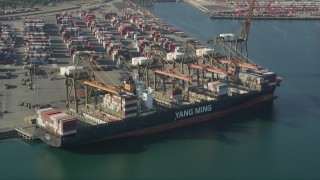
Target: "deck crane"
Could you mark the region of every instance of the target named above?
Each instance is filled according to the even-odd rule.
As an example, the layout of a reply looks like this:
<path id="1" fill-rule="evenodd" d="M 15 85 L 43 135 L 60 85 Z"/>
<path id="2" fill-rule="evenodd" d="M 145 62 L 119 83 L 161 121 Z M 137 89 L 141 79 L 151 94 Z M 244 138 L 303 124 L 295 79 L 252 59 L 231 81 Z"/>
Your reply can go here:
<path id="1" fill-rule="evenodd" d="M 153 59 L 158 59 L 159 61 L 153 70 L 154 74 L 154 90 L 158 89 L 157 88 L 157 84 L 161 83 L 162 80 L 163 84 L 163 90 L 165 93 L 167 89 L 166 86 L 166 77 L 170 77 L 171 79 L 172 87 L 171 85 L 172 91 L 174 91 L 176 83 L 177 83 L 182 86 L 182 90 L 183 88 L 186 92 L 188 98 L 189 94 L 189 85 L 193 83 L 195 81 L 190 74 L 186 73 L 187 71 L 182 70 L 184 69 L 183 64 L 187 65 L 186 60 L 187 59 L 180 60 L 182 61 L 176 60 L 170 61 L 165 57 L 165 53 L 164 49 L 160 46 L 158 45 L 154 45 L 152 49 L 153 49 L 153 53 L 154 55 Z M 181 83 L 177 81 L 175 80 L 181 80 Z M 179 66 L 176 66 L 178 62 Z M 161 65 L 160 66 L 162 67 L 156 67 L 157 66 Z"/>
<path id="2" fill-rule="evenodd" d="M 73 101 L 75 105 L 74 112 L 78 114 L 77 92 L 77 84 L 79 83 L 83 85 L 85 85 L 86 97 L 86 104 L 87 106 L 90 98 L 90 95 L 89 95 L 92 88 L 94 88 L 102 90 L 111 93 L 115 94 L 119 94 L 124 92 L 121 88 L 117 86 L 113 80 L 105 73 L 108 79 L 110 79 L 114 86 L 105 83 L 103 78 L 99 74 L 94 71 L 93 66 L 100 67 L 93 61 L 89 61 L 90 56 L 78 55 L 76 55 L 74 62 L 75 70 L 74 74 L 66 75 L 66 107 L 70 109 L 70 103 L 72 100 L 72 90 L 74 96 Z M 80 71 L 80 65 L 84 67 L 87 71 Z M 95 79 L 98 79 L 102 82 L 99 82 Z"/>
<path id="3" fill-rule="evenodd" d="M 171 68 L 173 69 L 169 70 L 170 71 L 164 69 L 165 66 L 163 64 L 163 67 L 159 69 L 155 69 L 153 70 L 154 74 L 154 78 L 155 82 L 156 82 L 157 76 L 157 74 L 163 75 L 165 77 L 165 76 L 169 76 L 169 77 L 182 80 L 182 84 L 184 90 L 185 87 L 185 80 L 187 83 L 187 90 L 188 88 L 188 84 L 193 82 L 195 80 L 189 75 L 188 75 L 172 71 L 175 69 L 173 65 Z M 166 91 L 166 85 L 165 80 L 166 78 L 163 78 L 164 91 Z M 165 61 L 165 57 L 162 57 L 162 61 Z M 153 85 L 156 90 L 156 83 Z M 168 65 L 170 65 L 169 63 Z"/>
<path id="4" fill-rule="evenodd" d="M 255 70 L 259 70 L 263 68 L 257 65 L 243 62 L 235 61 L 233 60 L 221 59 L 220 62 L 223 63 L 233 66 L 237 66 L 242 67 L 248 69 Z"/>
<path id="5" fill-rule="evenodd" d="M 212 79 L 215 79 L 214 73 L 218 79 L 220 75 L 227 76 L 231 76 L 232 74 L 226 71 L 220 66 L 219 67 L 219 63 L 221 63 L 216 60 L 216 55 L 212 53 L 212 54 L 203 55 L 201 56 L 197 55 L 197 49 L 199 48 L 200 50 L 206 46 L 197 46 L 195 41 L 188 41 L 187 43 L 186 41 L 185 55 L 186 55 L 185 59 L 190 60 L 184 63 L 188 66 L 189 74 L 191 74 L 191 68 L 195 69 L 196 70 L 196 74 L 198 85 L 200 85 L 200 74 L 199 70 L 202 70 L 202 77 L 205 77 L 205 72 L 210 72 L 212 75 Z"/>
<path id="6" fill-rule="evenodd" d="M 241 22 L 241 33 L 239 37 L 237 37 L 237 41 L 236 46 L 239 42 L 240 47 L 235 48 L 238 49 L 239 49 L 242 54 L 244 49 L 245 49 L 246 58 L 247 56 L 248 58 L 247 43 L 249 36 L 249 32 L 252 19 L 253 14 L 254 6 L 256 0 L 248 0 L 248 6 L 249 4 L 248 10 L 245 21 Z"/>
<path id="7" fill-rule="evenodd" d="M 87 80 L 82 81 L 83 84 L 89 86 L 94 87 L 101 90 L 115 94 L 119 94 L 121 93 L 121 89 L 120 88 L 105 84 L 101 83 L 97 82 L 99 81 Z"/>
<path id="8" fill-rule="evenodd" d="M 230 74 L 226 71 L 216 68 L 204 65 L 196 64 L 188 64 L 190 67 L 198 69 L 203 70 L 210 72 L 219 74 L 224 75 L 228 75 Z"/>
<path id="9" fill-rule="evenodd" d="M 236 72 L 240 69 L 236 67 L 238 67 L 248 69 L 258 70 L 262 68 L 256 65 L 248 58 L 247 43 L 247 42 L 249 38 L 249 32 L 253 14 L 254 6 L 256 0 L 248 0 L 248 5 L 249 5 L 247 14 L 246 18 L 242 23 L 241 21 L 241 26 L 240 35 L 239 35 L 233 40 L 227 40 L 222 37 L 217 38 L 213 40 L 208 41 L 209 44 L 214 48 L 216 52 L 219 52 L 216 54 L 221 54 L 217 58 L 219 63 L 224 66 L 224 69 L 229 72 L 230 70 L 234 72 Z"/>
<path id="10" fill-rule="evenodd" d="M 185 75 L 178 74 L 171 72 L 163 70 L 157 69 L 155 70 L 154 71 L 154 72 L 160 74 L 168 76 L 179 79 L 186 81 L 192 82 L 194 80 L 190 77 Z"/>
<path id="11" fill-rule="evenodd" d="M 245 22 L 244 21 L 244 25 L 245 29 L 243 34 L 244 36 L 244 40 L 247 41 L 248 41 L 248 37 L 251 23 L 252 19 L 253 13 L 254 8 L 255 0 L 248 0 L 248 2 L 249 6 L 248 11 Z"/>
<path id="12" fill-rule="evenodd" d="M 166 91 L 166 78 L 164 77 L 168 76 L 175 79 L 179 79 L 182 80 L 182 85 L 183 89 L 186 89 L 186 95 L 188 99 L 189 97 L 189 86 L 194 80 L 190 75 L 186 75 L 169 71 L 162 69 L 155 69 L 154 72 L 154 82 L 156 82 L 157 76 L 157 74 L 163 75 L 163 86 L 164 94 Z M 174 90 L 175 86 L 173 82 L 175 81 L 172 81 L 172 90 Z M 156 83 L 154 83 L 154 90 L 156 90 Z M 186 88 L 185 86 L 186 83 Z"/>

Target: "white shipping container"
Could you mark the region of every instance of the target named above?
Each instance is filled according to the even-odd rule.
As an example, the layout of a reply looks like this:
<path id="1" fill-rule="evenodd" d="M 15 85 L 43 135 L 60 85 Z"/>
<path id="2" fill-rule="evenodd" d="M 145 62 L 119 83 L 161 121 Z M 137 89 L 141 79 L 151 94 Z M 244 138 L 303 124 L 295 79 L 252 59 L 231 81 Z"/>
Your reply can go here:
<path id="1" fill-rule="evenodd" d="M 75 66 L 67 66 L 65 67 L 60 67 L 60 75 L 70 75 L 74 74 L 76 70 Z M 77 71 L 80 72 L 83 70 L 83 67 L 77 67 Z"/>
<path id="2" fill-rule="evenodd" d="M 217 81 L 212 81 L 214 82 L 210 82 L 206 85 L 204 85 L 204 88 L 210 91 L 217 93 L 218 95 L 227 94 L 228 92 L 228 84 Z"/>
<path id="3" fill-rule="evenodd" d="M 170 61 L 179 60 L 183 58 L 184 54 L 184 53 L 175 52 L 171 52 L 166 54 L 168 55 L 166 56 L 168 61 Z"/>
<path id="4" fill-rule="evenodd" d="M 53 123 L 47 122 L 47 124 L 48 126 L 54 128 L 52 129 L 58 130 L 58 125 L 57 125 Z"/>
<path id="5" fill-rule="evenodd" d="M 245 84 L 263 84 L 264 82 L 264 77 L 261 75 L 255 74 L 244 72 L 240 72 L 239 74 L 239 78 L 242 83 Z"/>
<path id="6" fill-rule="evenodd" d="M 201 56 L 212 55 L 214 53 L 214 49 L 208 48 L 202 48 L 200 49 L 196 49 L 196 54 L 197 56 Z"/>
<path id="7" fill-rule="evenodd" d="M 133 58 L 132 59 L 132 65 L 144 65 L 146 64 L 151 60 L 146 57 L 135 57 Z"/>
<path id="8" fill-rule="evenodd" d="M 138 65 L 139 64 L 139 60 L 138 57 L 133 57 L 132 60 L 132 65 Z"/>
<path id="9" fill-rule="evenodd" d="M 42 118 L 38 117 L 37 116 L 36 121 L 37 125 L 43 127 L 47 126 L 44 124 L 46 123 L 44 123 Z"/>
<path id="10" fill-rule="evenodd" d="M 227 42 L 230 41 L 235 41 L 235 35 L 231 33 L 223 33 L 225 34 L 220 34 L 220 37 L 224 39 L 223 40 Z"/>

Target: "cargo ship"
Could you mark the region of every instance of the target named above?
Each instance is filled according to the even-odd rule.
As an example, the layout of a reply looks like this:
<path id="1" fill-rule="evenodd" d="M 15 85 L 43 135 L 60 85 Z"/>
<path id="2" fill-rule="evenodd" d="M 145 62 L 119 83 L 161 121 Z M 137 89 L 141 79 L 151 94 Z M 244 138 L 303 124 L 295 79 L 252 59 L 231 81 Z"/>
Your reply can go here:
<path id="1" fill-rule="evenodd" d="M 60 74 L 65 77 L 66 93 L 66 110 L 47 108 L 37 110 L 36 131 L 37 137 L 49 145 L 55 147 L 62 147 L 101 141 L 145 135 L 216 119 L 226 115 L 263 102 L 271 102 L 278 97 L 274 93 L 276 87 L 280 85 L 281 79 L 274 73 L 255 64 L 236 49 L 238 43 L 238 37 L 231 33 L 222 34 L 217 38 L 203 45 L 188 37 L 181 37 L 182 32 L 167 24 L 158 18 L 132 9 L 127 9 L 122 17 L 115 12 L 101 11 L 102 16 L 108 23 L 102 22 L 91 12 L 82 12 L 79 16 L 108 54 L 117 65 L 126 65 L 133 69 L 133 73 L 120 84 L 113 83 L 111 72 L 95 71 L 101 66 L 92 56 L 95 52 L 88 49 L 72 51 L 72 65 L 60 68 Z M 76 46 L 88 46 L 89 42 L 79 35 L 80 27 L 70 33 L 67 27 L 71 24 L 73 28 L 77 26 L 70 14 L 56 14 L 57 21 L 60 25 L 62 34 L 66 43 L 76 41 Z M 101 77 L 103 73 L 110 81 L 106 82 Z"/>
<path id="2" fill-rule="evenodd" d="M 90 127 L 82 121 L 67 115 L 67 114 L 64 115 L 66 119 L 62 120 L 70 124 L 70 125 L 63 124 L 58 126 L 62 132 L 64 130 L 68 132 L 64 134 L 59 134 L 55 133 L 49 129 L 41 128 L 46 126 L 40 126 L 37 129 L 37 135 L 50 146 L 57 147 L 68 146 L 93 142 L 101 141 L 145 135 L 159 132 L 171 129 L 215 119 L 243 109 L 253 105 L 268 101 L 273 101 L 276 97 L 273 93 L 275 88 L 271 88 L 262 92 L 251 93 L 244 95 L 235 95 L 235 97 L 227 97 L 226 99 L 217 101 L 201 103 L 194 105 L 186 106 L 182 108 L 169 109 L 161 111 L 157 111 L 152 114 L 129 118 L 120 121 L 116 121 L 109 123 L 101 124 Z M 37 120 L 38 124 L 41 118 L 41 114 L 39 114 Z M 68 128 L 71 124 L 71 129 Z M 75 124 L 76 120 L 78 124 Z"/>

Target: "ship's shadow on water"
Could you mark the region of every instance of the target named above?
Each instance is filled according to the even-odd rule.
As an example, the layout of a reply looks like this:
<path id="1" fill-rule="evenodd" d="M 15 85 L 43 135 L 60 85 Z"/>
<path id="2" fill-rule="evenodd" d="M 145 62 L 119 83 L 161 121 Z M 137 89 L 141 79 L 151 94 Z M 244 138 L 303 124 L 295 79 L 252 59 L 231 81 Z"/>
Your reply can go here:
<path id="1" fill-rule="evenodd" d="M 173 140 L 196 140 L 211 139 L 231 145 L 237 145 L 237 140 L 227 135 L 230 133 L 248 133 L 253 129 L 247 124 L 253 121 L 275 121 L 274 115 L 273 104 L 271 103 L 264 103 L 227 116 L 216 120 L 189 126 L 154 134 L 132 138 L 115 140 L 81 145 L 69 147 L 65 147 L 64 150 L 74 153 L 83 154 L 100 154 L 117 153 L 115 154 L 124 153 L 139 153 L 145 151 L 153 144 L 165 143 L 166 141 Z"/>

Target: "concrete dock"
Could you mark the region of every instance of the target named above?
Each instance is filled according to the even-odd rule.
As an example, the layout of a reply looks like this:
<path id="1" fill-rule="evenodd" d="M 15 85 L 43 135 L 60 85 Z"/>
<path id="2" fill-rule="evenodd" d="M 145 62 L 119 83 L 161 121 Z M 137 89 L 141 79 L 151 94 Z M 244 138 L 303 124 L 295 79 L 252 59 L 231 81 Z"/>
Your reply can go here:
<path id="1" fill-rule="evenodd" d="M 21 18 L 4 22 L 9 24 L 15 28 L 17 37 L 15 48 L 17 60 L 17 65 L 0 65 L 0 137 L 18 137 L 19 134 L 28 137 L 32 137 L 33 130 L 32 129 L 33 125 L 25 121 L 25 117 L 34 115 L 36 112 L 33 106 L 37 104 L 44 105 L 49 104 L 52 108 L 63 110 L 65 109 L 65 103 L 66 95 L 64 82 L 64 78 L 56 73 L 54 72 L 59 72 L 59 67 L 69 65 L 71 61 L 71 58 L 61 36 L 58 32 L 59 28 L 56 24 L 55 14 L 60 12 L 59 4 L 55 7 L 44 7 L 43 11 L 42 9 L 43 15 L 37 13 L 36 17 L 41 17 L 46 24 L 46 31 L 48 34 L 51 41 L 53 51 L 52 64 L 40 65 L 40 69 L 44 70 L 44 74 L 31 76 L 24 74 L 29 72 L 26 68 L 25 70 L 23 60 L 25 48 L 22 35 L 23 24 Z M 80 22 L 79 26 L 86 34 L 93 45 L 96 52 L 101 54 L 101 60 L 105 63 L 111 65 L 115 63 L 93 36 L 84 23 Z M 76 3 L 82 7 L 71 11 L 76 20 L 80 21 L 78 16 L 80 11 L 87 8 L 103 7 L 105 9 L 112 8 L 109 10 L 120 12 L 110 4 L 114 2 L 104 3 L 93 3 L 82 6 L 80 5 L 86 1 L 80 1 Z M 126 73 L 122 74 L 116 71 L 123 71 L 123 69 L 113 71 L 109 71 L 108 75 L 114 79 L 117 83 L 121 83 L 122 79 L 131 75 Z M 29 89 L 27 85 L 22 85 L 22 79 L 32 79 L 33 82 L 32 89 Z M 5 72 L 11 71 L 12 76 L 9 78 L 5 78 Z M 95 13 L 103 22 L 102 16 L 96 8 Z M 6 89 L 4 85 L 5 82 L 9 84 L 10 88 Z M 65 7 L 72 8 L 71 4 L 65 3 L 63 5 L 67 4 Z M 27 13 L 20 15 L 29 15 Z M 51 12 L 52 9 L 56 10 Z M 27 106 L 29 103 L 31 106 Z"/>

